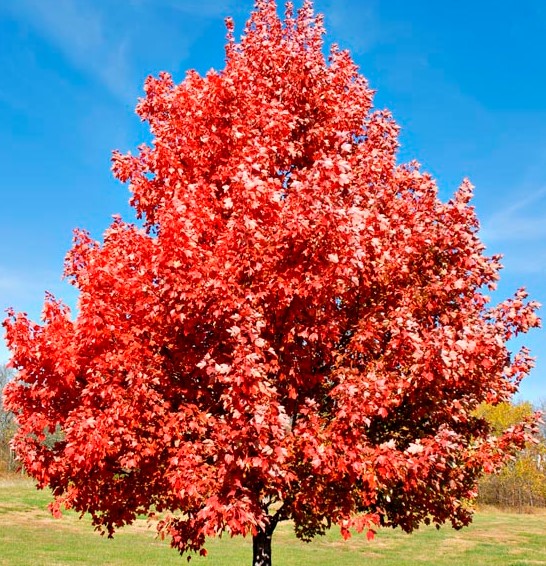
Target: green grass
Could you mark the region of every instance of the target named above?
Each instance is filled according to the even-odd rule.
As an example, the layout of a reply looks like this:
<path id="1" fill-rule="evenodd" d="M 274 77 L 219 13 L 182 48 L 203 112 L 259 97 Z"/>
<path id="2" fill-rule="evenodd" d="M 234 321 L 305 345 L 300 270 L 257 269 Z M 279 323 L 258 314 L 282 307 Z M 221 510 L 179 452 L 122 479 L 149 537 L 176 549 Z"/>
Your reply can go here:
<path id="1" fill-rule="evenodd" d="M 273 561 L 275 566 L 339 565 L 348 566 L 371 564 L 386 566 L 432 565 L 439 566 L 447 565 L 468 566 L 507 565 L 516 566 L 546 564 L 546 512 L 523 515 L 489 510 L 478 512 L 472 525 L 458 532 L 447 527 L 438 531 L 432 527 L 423 528 L 410 536 L 395 530 L 381 530 L 374 541 L 368 542 L 364 536 L 356 536 L 344 542 L 336 529 L 307 545 L 295 539 L 289 524 L 281 524 L 275 533 L 273 543 Z M 76 514 L 67 512 L 62 519 L 53 519 L 46 510 L 49 493 L 37 491 L 29 480 L 21 478 L 0 479 L 0 566 L 30 566 L 99 565 L 103 566 L 142 565 L 179 565 L 187 563 L 166 543 L 156 539 L 154 530 L 143 520 L 117 533 L 114 539 L 107 539 L 95 533 L 88 519 L 79 520 Z M 225 537 L 211 540 L 206 544 L 210 554 L 206 559 L 194 557 L 190 563 L 195 565 L 243 566 L 251 564 L 251 540 Z"/>

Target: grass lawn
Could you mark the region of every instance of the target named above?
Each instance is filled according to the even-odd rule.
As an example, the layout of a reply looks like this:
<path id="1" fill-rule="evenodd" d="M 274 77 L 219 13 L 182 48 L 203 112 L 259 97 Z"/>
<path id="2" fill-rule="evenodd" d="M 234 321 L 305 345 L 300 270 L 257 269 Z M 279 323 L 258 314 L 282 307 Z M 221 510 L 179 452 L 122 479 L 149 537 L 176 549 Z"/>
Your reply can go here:
<path id="1" fill-rule="evenodd" d="M 491 510 L 484 510 L 476 514 L 473 525 L 459 532 L 446 527 L 438 531 L 432 527 L 423 528 L 410 536 L 396 530 L 381 530 L 373 542 L 368 542 L 364 536 L 356 536 L 346 542 L 341 539 L 336 529 L 309 544 L 302 543 L 295 538 L 289 524 L 280 524 L 275 533 L 273 543 L 273 562 L 275 566 L 339 565 L 350 566 L 369 564 L 396 566 L 429 564 L 437 566 L 448 565 L 464 566 L 495 565 L 546 565 L 546 512 L 522 515 Z M 99 536 L 85 519 L 79 520 L 76 514 L 67 512 L 62 519 L 53 519 L 45 509 L 49 499 L 49 493 L 36 491 L 31 481 L 22 478 L 0 479 L 0 566 L 42 566 L 83 565 L 119 566 L 126 565 L 164 566 L 187 564 L 168 544 L 155 539 L 154 532 L 144 520 L 119 532 L 112 541 Z M 190 563 L 196 565 L 243 566 L 251 564 L 251 540 L 226 538 L 210 540 L 207 546 L 210 555 L 206 559 L 194 557 Z"/>

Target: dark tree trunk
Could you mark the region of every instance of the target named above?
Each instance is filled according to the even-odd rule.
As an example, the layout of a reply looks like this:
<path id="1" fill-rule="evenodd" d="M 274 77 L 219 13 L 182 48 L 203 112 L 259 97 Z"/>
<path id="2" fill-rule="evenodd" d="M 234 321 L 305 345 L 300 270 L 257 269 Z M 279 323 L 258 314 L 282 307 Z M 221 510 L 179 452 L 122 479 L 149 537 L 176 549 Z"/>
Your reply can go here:
<path id="1" fill-rule="evenodd" d="M 259 530 L 253 537 L 253 566 L 272 566 L 272 555 L 271 551 L 273 530 L 274 530 L 274 525 L 269 524 L 265 530 Z"/>

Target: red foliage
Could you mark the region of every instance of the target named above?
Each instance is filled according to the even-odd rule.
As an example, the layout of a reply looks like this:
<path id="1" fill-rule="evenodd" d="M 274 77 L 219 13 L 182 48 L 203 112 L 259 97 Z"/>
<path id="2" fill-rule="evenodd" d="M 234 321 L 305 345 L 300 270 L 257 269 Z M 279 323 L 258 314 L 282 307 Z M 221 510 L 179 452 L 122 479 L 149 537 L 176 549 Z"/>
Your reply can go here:
<path id="1" fill-rule="evenodd" d="M 294 16 L 289 6 L 283 23 L 271 0 L 258 0 L 240 43 L 235 43 L 229 21 L 226 68 L 202 77 L 193 71 L 177 86 L 166 72 L 147 80 L 137 114 L 149 123 L 155 141 L 134 155 L 113 154 L 115 177 L 130 184 L 131 202 L 145 226 L 142 230 L 116 218 L 100 244 L 78 231 L 64 272 L 80 293 L 77 317 L 71 321 L 67 308 L 47 295 L 41 326 L 14 312 L 4 323 L 18 379 L 9 386 L 5 397 L 20 426 L 14 445 L 28 472 L 55 493 L 56 504 L 91 513 L 96 525 L 110 533 L 143 512 L 168 512 L 160 527 L 180 552 L 201 550 L 206 537 L 226 531 L 234 535 L 258 532 L 280 519 L 292 518 L 297 535 L 305 541 L 335 522 L 346 537 L 352 527 L 372 535 L 378 524 L 397 525 L 410 532 L 422 521 L 451 522 L 456 528 L 469 523 L 478 475 L 493 469 L 525 442 L 525 424 L 496 439 L 472 412 L 480 402 L 508 401 L 533 363 L 526 350 L 511 358 L 506 341 L 538 324 L 535 302 L 526 302 L 525 292 L 494 308 L 482 290 L 495 287 L 500 268 L 499 257 L 487 257 L 478 235 L 478 222 L 471 204 L 472 186 L 466 180 L 449 203 L 440 202 L 434 180 L 415 163 L 396 165 L 397 127 L 387 111 L 372 111 L 372 92 L 347 53 L 333 47 L 327 60 L 322 53 L 323 20 L 313 15 L 310 1 Z M 43 442 L 53 430 L 60 431 L 55 442 Z"/>

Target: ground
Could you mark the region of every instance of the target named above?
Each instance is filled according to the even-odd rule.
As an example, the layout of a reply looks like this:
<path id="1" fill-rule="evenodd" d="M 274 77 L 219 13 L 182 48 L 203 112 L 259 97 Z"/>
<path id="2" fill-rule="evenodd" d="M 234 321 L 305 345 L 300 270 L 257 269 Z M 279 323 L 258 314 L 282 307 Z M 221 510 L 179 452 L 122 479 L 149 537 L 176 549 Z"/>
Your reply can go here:
<path id="1" fill-rule="evenodd" d="M 474 524 L 458 532 L 446 527 L 438 531 L 432 527 L 423 528 L 409 536 L 397 530 L 381 530 L 373 542 L 368 542 L 365 536 L 356 536 L 344 542 L 335 529 L 309 545 L 296 541 L 289 524 L 281 524 L 275 533 L 273 544 L 273 564 L 281 566 L 332 566 L 360 566 L 364 564 L 387 566 L 433 565 L 438 566 L 456 565 L 460 566 L 505 565 L 516 566 L 546 564 L 546 509 L 525 515 L 490 509 L 480 509 L 476 515 Z M 61 519 L 53 519 L 46 510 L 49 492 L 35 490 L 31 481 L 22 477 L 0 478 L 0 566 L 49 566 L 82 565 L 119 566 L 161 564 L 165 566 L 187 564 L 167 544 L 155 538 L 153 527 L 143 519 L 116 535 L 112 541 L 95 534 L 87 517 L 80 520 L 76 514 L 68 513 Z M 238 566 L 251 563 L 251 539 L 225 537 L 220 540 L 211 540 L 208 545 L 209 558 L 192 558 L 193 565 Z"/>

